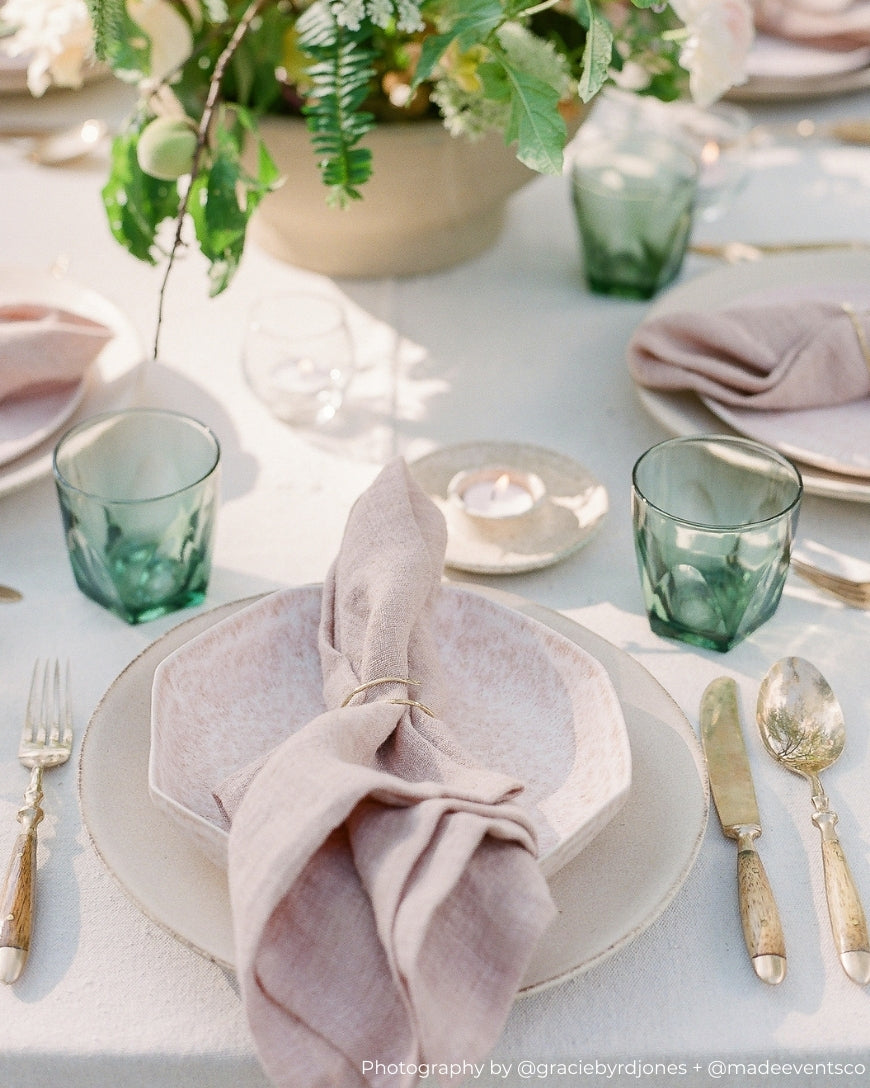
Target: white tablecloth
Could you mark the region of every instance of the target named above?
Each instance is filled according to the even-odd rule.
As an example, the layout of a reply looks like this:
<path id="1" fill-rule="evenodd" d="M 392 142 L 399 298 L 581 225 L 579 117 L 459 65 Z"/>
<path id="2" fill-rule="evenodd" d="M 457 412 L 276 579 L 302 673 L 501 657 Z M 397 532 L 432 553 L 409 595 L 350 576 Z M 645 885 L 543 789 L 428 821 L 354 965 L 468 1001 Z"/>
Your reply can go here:
<path id="1" fill-rule="evenodd" d="M 843 608 L 791 576 L 775 618 L 726 656 L 654 637 L 642 611 L 629 519 L 629 476 L 635 457 L 666 434 L 641 406 L 624 367 L 624 347 L 647 304 L 591 297 L 583 285 L 566 182 L 538 179 L 512 200 L 505 234 L 490 252 L 456 269 L 416 280 L 337 283 L 379 335 L 369 364 L 351 388 L 341 428 L 313 439 L 272 419 L 246 386 L 238 363 L 244 316 L 263 292 L 319 279 L 249 248 L 236 282 L 219 300 L 208 299 L 202 263 L 195 254 L 180 259 L 170 281 L 159 362 L 147 365 L 139 398 L 200 416 L 214 427 L 223 443 L 224 493 L 208 607 L 274 587 L 321 580 L 338 546 L 348 508 L 391 454 L 416 456 L 443 444 L 480 438 L 530 442 L 560 450 L 587 466 L 608 488 L 611 510 L 596 537 L 572 558 L 533 574 L 477 579 L 562 611 L 636 657 L 672 695 L 694 726 L 703 687 L 720 672 L 736 678 L 765 828 L 762 851 L 786 927 L 790 955 L 788 979 L 775 989 L 756 980 L 743 947 L 735 896 L 735 850 L 712 813 L 697 863 L 668 910 L 618 954 L 571 981 L 518 1001 L 490 1061 L 511 1068 L 502 1081 L 488 1062 L 473 1084 L 712 1085 L 722 1062 L 807 1062 L 813 1070 L 766 1075 L 755 1066 L 719 1077 L 722 1084 L 859 1084 L 835 1063 L 870 1063 L 870 993 L 846 979 L 833 948 L 824 900 L 818 834 L 810 821 L 809 790 L 764 755 L 749 717 L 760 679 L 772 661 L 790 653 L 808 657 L 825 673 L 843 704 L 848 730 L 847 750 L 825 779 L 857 883 L 870 907 L 870 791 L 866 788 L 870 699 L 866 665 L 870 614 Z M 75 760 L 46 778 L 46 818 L 41 828 L 38 913 L 31 961 L 19 983 L 0 992 L 0 1087 L 7 1088 L 260 1088 L 265 1083 L 253 1053 L 233 976 L 179 943 L 141 913 L 100 862 L 78 815 Z M 77 592 L 69 569 L 52 482 L 46 477 L 0 499 L 0 579 L 21 589 L 24 602 L 0 606 L 3 651 L 0 744 L 0 853 L 11 847 L 26 777 L 14 758 L 32 660 L 50 653 L 71 655 L 78 741 L 101 695 L 132 658 L 185 614 L 130 628 Z M 0 263 L 44 270 L 60 262 L 69 278 L 103 293 L 128 315 L 150 345 L 161 271 L 137 263 L 110 240 L 98 194 L 107 170 L 102 155 L 55 170 L 27 162 L 23 145 L 0 139 Z M 870 238 L 870 149 L 820 147 L 814 153 L 779 151 L 761 158 L 738 201 L 721 220 L 697 227 L 696 239 Z M 110 82 L 73 95 L 0 100 L 0 128 L 100 110 L 118 113 L 120 91 Z M 801 532 L 870 559 L 866 505 L 807 498 Z M 867 94 L 759 110 L 759 116 L 828 118 L 870 112 Z M 701 275 L 716 263 L 691 255 L 682 278 Z M 671 1077 L 628 1062 L 682 1062 Z M 567 1063 L 560 1068 L 519 1070 L 521 1061 Z M 117 789 L 124 790 L 124 762 L 119 759 Z"/>

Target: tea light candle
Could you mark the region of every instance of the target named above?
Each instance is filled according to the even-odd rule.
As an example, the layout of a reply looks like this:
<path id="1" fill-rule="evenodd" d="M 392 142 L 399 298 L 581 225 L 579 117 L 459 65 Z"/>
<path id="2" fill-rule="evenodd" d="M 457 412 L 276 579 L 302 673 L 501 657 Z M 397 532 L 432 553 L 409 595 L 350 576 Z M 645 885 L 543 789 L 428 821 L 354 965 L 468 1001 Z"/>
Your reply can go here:
<path id="1" fill-rule="evenodd" d="M 538 504 L 545 493 L 544 483 L 536 474 L 525 472 L 506 466 L 496 466 L 460 472 L 448 484 L 448 496 L 470 517 L 494 520 L 518 517 L 527 514 Z"/>

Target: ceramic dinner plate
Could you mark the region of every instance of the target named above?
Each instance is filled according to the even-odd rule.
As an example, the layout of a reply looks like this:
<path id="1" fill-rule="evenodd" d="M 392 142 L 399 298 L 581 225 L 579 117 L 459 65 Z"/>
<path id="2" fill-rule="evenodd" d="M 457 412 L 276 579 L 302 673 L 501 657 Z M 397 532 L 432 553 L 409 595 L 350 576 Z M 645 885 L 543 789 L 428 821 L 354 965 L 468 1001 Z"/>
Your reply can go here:
<path id="1" fill-rule="evenodd" d="M 747 61 L 747 82 L 728 91 L 728 99 L 752 102 L 816 98 L 862 89 L 870 85 L 870 49 L 863 47 L 842 51 L 820 48 L 759 33 Z"/>
<path id="2" fill-rule="evenodd" d="M 68 388 L 38 395 L 17 397 L 14 401 L 0 404 L 0 466 L 5 466 L 36 447 L 58 431 L 71 417 L 81 403 L 87 387 L 87 377 Z"/>
<path id="3" fill-rule="evenodd" d="M 439 448 L 409 464 L 410 472 L 444 514 L 449 529 L 445 560 L 448 566 L 471 573 L 501 574 L 521 572 L 544 568 L 568 556 L 586 544 L 597 530 L 608 509 L 608 493 L 586 468 L 563 454 L 533 445 L 493 442 L 470 442 Z M 523 518 L 506 523 L 485 523 L 467 518 L 448 498 L 448 484 L 459 471 L 492 466 L 504 466 L 537 474 L 544 483 L 546 494 L 535 510 Z"/>
<path id="4" fill-rule="evenodd" d="M 0 94 L 30 95 L 27 81 L 27 71 L 30 60 L 28 55 L 11 56 L 0 50 Z M 84 84 L 94 80 L 106 78 L 111 70 L 104 64 L 94 64 L 85 69 L 82 75 Z M 67 91 L 71 88 L 58 88 L 53 86 L 50 90 L 53 94 L 58 91 Z"/>
<path id="5" fill-rule="evenodd" d="M 607 671 L 622 708 L 632 751 L 632 783 L 626 803 L 584 850 L 548 879 L 560 913 L 540 943 L 521 990 L 527 994 L 564 980 L 607 958 L 649 926 L 663 912 L 687 877 L 699 850 L 708 815 L 708 795 L 703 760 L 695 735 L 683 714 L 657 682 L 632 658 L 564 616 L 511 595 L 483 589 L 482 596 L 539 621 L 590 653 Z M 79 796 L 84 823 L 102 860 L 141 910 L 179 940 L 218 963 L 232 968 L 234 952 L 226 876 L 177 824 L 151 802 L 148 790 L 151 689 L 155 669 L 171 652 L 252 601 L 227 604 L 184 622 L 151 644 L 111 685 L 93 714 L 83 738 L 79 768 Z"/>
<path id="6" fill-rule="evenodd" d="M 692 393 L 670 393 L 637 387 L 643 404 L 667 429 L 679 435 L 730 429 L 775 447 L 798 462 L 808 493 L 870 502 L 870 398 L 835 407 L 782 412 L 757 411 L 727 407 L 705 397 L 703 402 Z M 856 310 L 870 306 L 870 253 L 843 251 L 786 254 L 720 268 L 679 284 L 665 294 L 652 306 L 645 320 L 678 311 L 707 312 L 746 300 L 772 301 L 789 291 L 793 297 L 812 296 L 855 301 Z"/>
<path id="7" fill-rule="evenodd" d="M 138 334 L 126 316 L 105 297 L 69 279 L 58 279 L 46 272 L 14 268 L 0 268 L 0 305 L 22 302 L 58 306 L 98 321 L 110 328 L 114 335 L 98 355 L 85 380 L 67 393 L 0 403 L 0 495 L 13 491 L 50 472 L 53 447 L 60 428 L 96 412 L 124 406 L 132 401 L 136 373 L 146 355 Z"/>
<path id="8" fill-rule="evenodd" d="M 424 691 L 410 693 L 430 705 L 449 726 L 458 745 L 473 761 L 525 784 L 517 802 L 525 809 L 536 833 L 540 866 L 547 877 L 563 866 L 604 827 L 625 801 L 631 781 L 631 757 L 623 714 L 605 668 L 579 646 L 527 617 L 463 588 L 443 586 L 432 612 L 432 632 L 438 651 L 440 676 L 432 676 Z M 157 667 L 152 693 L 149 783 L 153 801 L 195 839 L 214 862 L 226 865 L 228 834 L 212 793 L 223 781 L 271 752 L 280 742 L 326 711 L 318 640 L 323 588 L 312 584 L 273 593 L 184 644 Z"/>

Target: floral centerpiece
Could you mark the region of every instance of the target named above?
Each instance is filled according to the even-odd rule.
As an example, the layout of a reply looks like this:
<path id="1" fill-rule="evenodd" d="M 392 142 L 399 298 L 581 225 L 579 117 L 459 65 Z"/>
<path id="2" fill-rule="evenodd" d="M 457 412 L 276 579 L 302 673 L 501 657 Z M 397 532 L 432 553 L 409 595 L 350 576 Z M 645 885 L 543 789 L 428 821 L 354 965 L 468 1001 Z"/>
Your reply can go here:
<path id="1" fill-rule="evenodd" d="M 588 102 L 609 79 L 667 100 L 690 95 L 707 105 L 743 78 L 743 62 L 753 36 L 750 0 L 532 0 L 8 0 L 1 14 L 23 37 L 42 75 L 31 86 L 37 94 L 53 72 L 57 82 L 75 82 L 58 26 L 79 33 L 86 3 L 96 52 L 120 77 L 139 84 L 139 106 L 126 128 L 114 139 L 110 176 L 103 193 L 112 233 L 134 256 L 153 263 L 167 254 L 161 244 L 167 219 L 177 224 L 168 264 L 182 240 L 182 223 L 192 222 L 197 244 L 210 263 L 212 294 L 225 288 L 239 263 L 248 224 L 256 207 L 282 179 L 258 130 L 258 118 L 268 111 L 304 117 L 324 184 L 325 200 L 340 207 L 363 198 L 373 163 L 365 138 L 378 125 L 439 116 L 451 133 L 472 140 L 493 129 L 501 133 L 523 163 L 539 172 L 559 173 L 572 103 Z"/>

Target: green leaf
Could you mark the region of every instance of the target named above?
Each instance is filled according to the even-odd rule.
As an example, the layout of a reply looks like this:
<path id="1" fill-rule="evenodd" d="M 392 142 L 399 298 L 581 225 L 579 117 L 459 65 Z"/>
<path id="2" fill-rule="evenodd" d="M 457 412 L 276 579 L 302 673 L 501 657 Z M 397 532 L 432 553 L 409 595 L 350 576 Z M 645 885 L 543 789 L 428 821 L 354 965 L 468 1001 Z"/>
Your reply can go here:
<path id="1" fill-rule="evenodd" d="M 278 183 L 280 174 L 263 141 L 257 140 L 257 176 L 252 176 L 245 171 L 241 161 L 242 143 L 238 129 L 253 132 L 253 119 L 245 110 L 235 109 L 232 118 L 221 118 L 214 132 L 216 146 L 209 167 L 200 171 L 191 186 L 188 205 L 200 250 L 209 262 L 210 295 L 215 296 L 227 287 L 236 271 L 242 257 L 249 220 L 259 203 Z"/>
<path id="2" fill-rule="evenodd" d="M 584 102 L 590 101 L 606 81 L 611 64 L 613 52 L 613 33 L 611 25 L 598 12 L 590 10 L 590 21 L 587 31 L 586 43 L 583 55 L 583 72 L 579 82 L 579 94 Z"/>
<path id="3" fill-rule="evenodd" d="M 505 57 L 480 66 L 479 73 L 484 80 L 487 96 L 497 101 L 509 101 L 510 107 L 505 136 L 506 143 L 517 142 L 517 158 L 536 172 L 551 174 L 561 174 L 563 166 L 563 151 L 567 135 L 566 126 L 558 110 L 559 94 L 550 84 L 510 64 Z"/>
<path id="4" fill-rule="evenodd" d="M 435 35 L 429 35 L 424 39 L 412 86 L 416 87 L 431 78 L 434 69 L 446 49 L 455 41 L 460 51 L 465 52 L 483 41 L 505 21 L 505 12 L 501 3 L 496 0 L 473 0 L 462 6 L 463 13 L 448 31 Z"/>
<path id="5" fill-rule="evenodd" d="M 157 263 L 154 251 L 157 232 L 162 222 L 176 218 L 181 204 L 177 184 L 152 178 L 139 168 L 136 152 L 140 131 L 138 126 L 117 136 L 113 141 L 109 179 L 101 192 L 109 226 L 115 239 L 139 259 L 152 264 Z"/>

